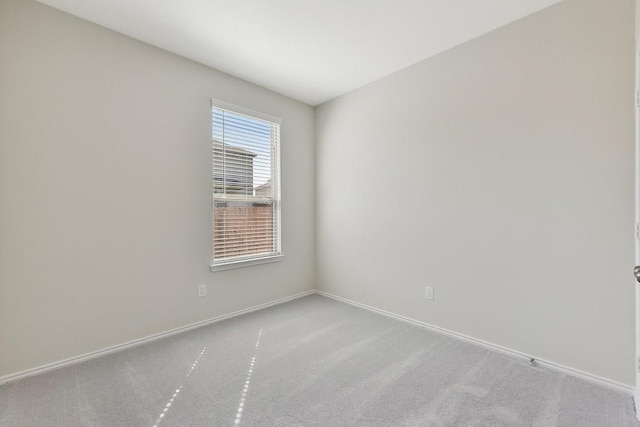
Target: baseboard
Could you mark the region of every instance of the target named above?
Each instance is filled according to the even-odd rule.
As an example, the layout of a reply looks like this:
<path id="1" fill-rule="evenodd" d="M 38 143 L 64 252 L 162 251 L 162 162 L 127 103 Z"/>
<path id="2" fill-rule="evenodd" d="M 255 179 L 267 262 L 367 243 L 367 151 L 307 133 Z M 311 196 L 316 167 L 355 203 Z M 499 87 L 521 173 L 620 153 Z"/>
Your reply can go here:
<path id="1" fill-rule="evenodd" d="M 28 377 L 82 362 L 150 342 L 183 332 L 215 323 L 227 319 L 276 305 L 296 299 L 315 293 L 314 289 L 305 292 L 237 311 L 205 320 L 138 339 L 113 346 L 77 356 L 8 375 L 0 377 L 0 384 L 12 382 Z"/>
<path id="2" fill-rule="evenodd" d="M 512 356 L 528 360 L 535 359 L 535 363 L 539 366 L 545 367 L 613 389 L 632 395 L 634 394 L 634 387 L 612 380 L 546 360 L 495 344 L 436 326 L 370 306 L 319 290 L 314 290 L 317 294 L 387 316 L 422 327 L 440 333 L 488 348 Z"/>

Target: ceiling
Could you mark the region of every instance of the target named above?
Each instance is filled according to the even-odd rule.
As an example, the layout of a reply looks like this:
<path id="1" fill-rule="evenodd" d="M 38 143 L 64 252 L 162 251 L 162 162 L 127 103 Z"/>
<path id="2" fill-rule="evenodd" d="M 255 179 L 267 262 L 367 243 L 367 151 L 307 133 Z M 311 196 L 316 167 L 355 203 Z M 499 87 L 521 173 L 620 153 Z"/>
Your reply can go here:
<path id="1" fill-rule="evenodd" d="M 314 106 L 551 5 L 561 0 L 151 0 L 37 0 L 43 3 L 77 16 Z"/>

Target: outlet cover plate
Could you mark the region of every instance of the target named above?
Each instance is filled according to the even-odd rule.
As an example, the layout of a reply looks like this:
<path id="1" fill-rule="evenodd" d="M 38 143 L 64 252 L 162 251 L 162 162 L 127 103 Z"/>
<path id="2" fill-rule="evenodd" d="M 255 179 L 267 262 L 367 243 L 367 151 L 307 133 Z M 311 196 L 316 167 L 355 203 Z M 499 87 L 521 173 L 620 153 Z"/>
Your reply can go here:
<path id="1" fill-rule="evenodd" d="M 434 299 L 434 288 L 429 286 L 426 286 L 425 289 L 425 299 L 433 301 Z"/>

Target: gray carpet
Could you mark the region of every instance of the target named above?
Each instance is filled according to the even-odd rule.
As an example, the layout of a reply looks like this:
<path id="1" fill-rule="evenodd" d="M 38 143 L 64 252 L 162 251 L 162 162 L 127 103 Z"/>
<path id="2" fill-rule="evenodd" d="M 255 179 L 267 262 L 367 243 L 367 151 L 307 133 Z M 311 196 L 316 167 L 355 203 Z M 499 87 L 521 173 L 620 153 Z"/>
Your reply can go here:
<path id="1" fill-rule="evenodd" d="M 632 398 L 628 395 L 541 367 L 530 367 L 526 362 L 317 295 L 313 295 L 124 351 L 6 385 L 0 386 L 0 426 L 9 426 L 298 426 L 636 426 Z"/>

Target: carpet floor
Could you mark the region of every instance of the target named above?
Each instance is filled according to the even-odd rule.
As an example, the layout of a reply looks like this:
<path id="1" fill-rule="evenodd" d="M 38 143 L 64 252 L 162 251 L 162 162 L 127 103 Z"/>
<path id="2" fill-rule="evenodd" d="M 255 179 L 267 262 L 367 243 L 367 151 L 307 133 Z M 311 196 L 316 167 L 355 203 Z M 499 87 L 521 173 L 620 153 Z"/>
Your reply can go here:
<path id="1" fill-rule="evenodd" d="M 525 361 L 317 295 L 312 295 L 206 326 L 123 351 L 0 386 L 0 426 L 110 426 L 230 426 L 608 426 L 640 426 L 635 420 L 632 396 L 542 367 L 529 366 Z"/>

